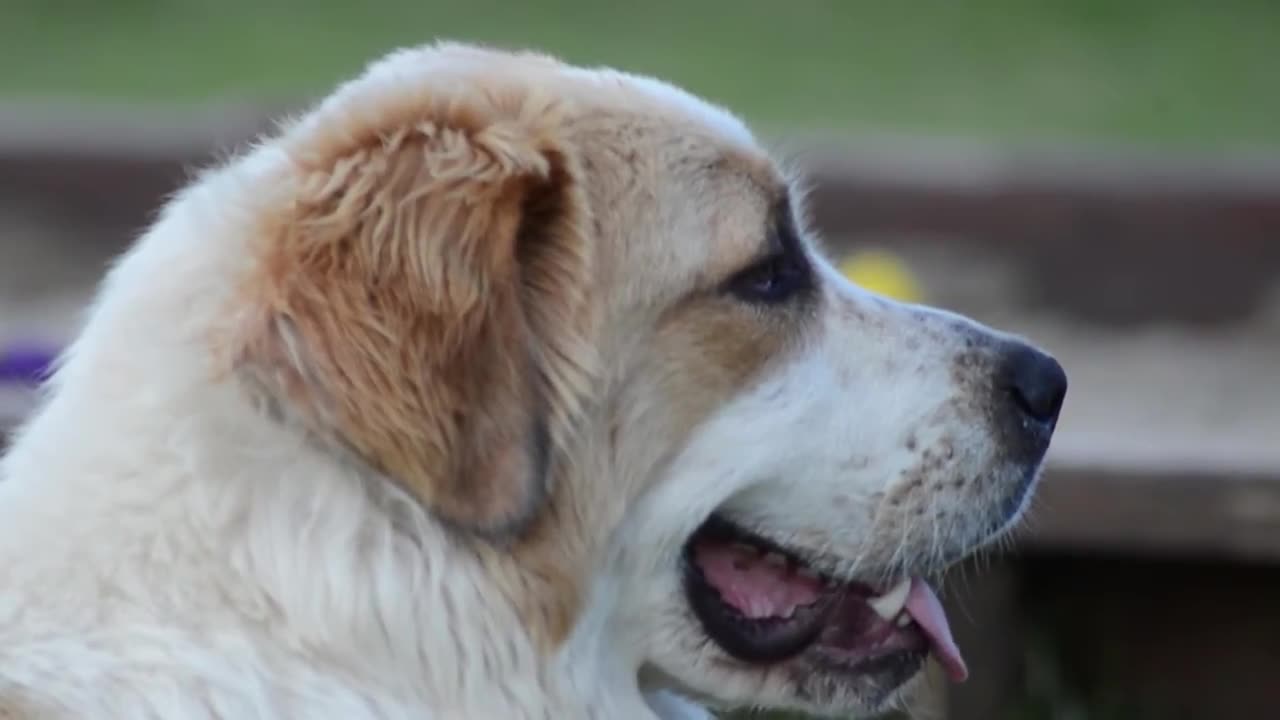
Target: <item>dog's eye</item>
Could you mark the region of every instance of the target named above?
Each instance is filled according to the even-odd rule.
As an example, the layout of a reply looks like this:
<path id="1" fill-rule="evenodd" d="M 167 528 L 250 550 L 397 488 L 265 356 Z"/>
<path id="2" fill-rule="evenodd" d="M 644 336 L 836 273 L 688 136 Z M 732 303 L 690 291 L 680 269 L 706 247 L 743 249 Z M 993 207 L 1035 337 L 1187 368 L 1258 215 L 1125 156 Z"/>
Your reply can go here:
<path id="1" fill-rule="evenodd" d="M 731 293 L 744 300 L 760 303 L 778 303 L 786 300 L 798 292 L 808 287 L 810 280 L 809 269 L 803 258 L 787 251 L 773 256 L 744 270 L 730 280 L 728 287 Z"/>

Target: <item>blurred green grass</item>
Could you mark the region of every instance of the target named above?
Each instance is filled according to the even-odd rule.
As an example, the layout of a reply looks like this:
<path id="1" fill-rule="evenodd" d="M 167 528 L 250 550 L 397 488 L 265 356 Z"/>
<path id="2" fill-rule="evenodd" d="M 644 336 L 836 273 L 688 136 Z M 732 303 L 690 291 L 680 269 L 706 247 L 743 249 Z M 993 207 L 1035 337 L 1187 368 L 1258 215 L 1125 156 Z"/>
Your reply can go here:
<path id="1" fill-rule="evenodd" d="M 1280 1 L 1263 0 L 1005 0 L 882 2 L 867 0 L 657 0 L 627 4 L 556 0 L 519 3 L 494 0 L 380 0 L 363 3 L 319 0 L 0 0 L 0 98 L 78 97 L 185 104 L 222 99 L 291 101 L 313 97 L 388 48 L 443 37 L 547 48 L 575 62 L 609 64 L 669 78 L 733 107 L 763 128 L 823 132 L 856 130 L 1019 138 L 1110 140 L 1214 146 L 1280 142 Z"/>

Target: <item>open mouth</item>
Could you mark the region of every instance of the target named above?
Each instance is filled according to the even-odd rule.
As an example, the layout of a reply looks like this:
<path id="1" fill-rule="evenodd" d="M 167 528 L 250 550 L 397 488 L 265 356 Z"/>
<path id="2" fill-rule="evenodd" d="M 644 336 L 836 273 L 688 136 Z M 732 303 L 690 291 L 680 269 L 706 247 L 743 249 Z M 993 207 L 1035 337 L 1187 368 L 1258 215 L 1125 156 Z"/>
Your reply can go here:
<path id="1" fill-rule="evenodd" d="M 754 664 L 776 664 L 804 654 L 827 668 L 853 673 L 896 672 L 904 680 L 921 667 L 929 653 L 937 659 L 953 681 L 960 682 L 967 678 L 967 668 L 953 639 L 944 610 L 934 590 L 921 578 L 906 577 L 887 587 L 835 579 L 815 570 L 801 555 L 735 525 L 723 518 L 714 516 L 695 533 L 685 548 L 686 592 L 693 611 L 712 640 L 737 660 Z"/>

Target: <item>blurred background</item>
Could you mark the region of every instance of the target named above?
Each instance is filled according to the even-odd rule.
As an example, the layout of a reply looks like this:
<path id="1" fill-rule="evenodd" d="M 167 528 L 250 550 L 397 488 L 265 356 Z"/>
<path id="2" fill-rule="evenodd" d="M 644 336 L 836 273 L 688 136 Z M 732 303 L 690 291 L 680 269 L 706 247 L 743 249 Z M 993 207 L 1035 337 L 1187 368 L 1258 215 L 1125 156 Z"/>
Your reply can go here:
<path id="1" fill-rule="evenodd" d="M 649 0 L 643 3 L 464 0 L 0 0 L 0 428 L 30 407 L 29 376 L 75 331 L 81 310 L 110 258 L 128 244 L 187 173 L 266 128 L 273 117 L 303 106 L 389 48 L 443 37 L 542 48 L 577 63 L 604 64 L 660 76 L 731 107 L 810 173 L 817 226 L 852 277 L 885 292 L 948 307 L 1032 336 L 1061 357 L 1073 386 L 1030 521 L 1011 549 L 958 569 L 944 590 L 973 678 L 961 687 L 930 681 L 910 712 L 918 718 L 965 720 L 1238 720 L 1276 717 L 1280 706 L 1280 3 L 1275 0 L 1005 0 L 882 2 L 795 0 Z"/>

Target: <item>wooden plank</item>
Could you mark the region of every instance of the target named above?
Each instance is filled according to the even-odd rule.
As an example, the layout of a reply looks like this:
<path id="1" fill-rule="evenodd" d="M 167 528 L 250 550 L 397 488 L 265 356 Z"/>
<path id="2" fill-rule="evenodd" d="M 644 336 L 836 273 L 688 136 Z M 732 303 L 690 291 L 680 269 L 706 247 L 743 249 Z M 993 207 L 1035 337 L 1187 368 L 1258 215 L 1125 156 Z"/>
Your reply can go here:
<path id="1" fill-rule="evenodd" d="M 812 199 L 815 219 L 836 251 L 845 251 L 869 240 L 913 249 L 938 250 L 958 247 L 1017 263 L 1029 294 L 1018 302 L 1073 315 L 1089 322 L 1108 325 L 1174 321 L 1207 325 L 1233 322 L 1252 315 L 1269 300 L 1280 279 L 1280 184 L 1227 191 L 1204 186 L 1123 190 L 1107 186 L 1063 185 L 1014 176 L 998 183 L 946 184 L 896 182 L 877 177 L 828 175 L 816 181 Z"/>
<path id="2" fill-rule="evenodd" d="M 1123 553 L 1242 560 L 1273 563 L 1280 562 L 1280 473 L 1225 473 L 1200 470 L 1117 468 L 1076 466 L 1051 468 L 1033 501 L 1025 531 L 1019 532 L 1019 549 L 1034 551 Z"/>

